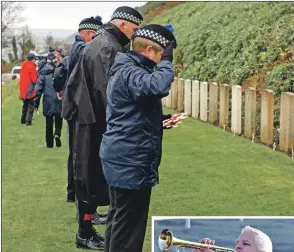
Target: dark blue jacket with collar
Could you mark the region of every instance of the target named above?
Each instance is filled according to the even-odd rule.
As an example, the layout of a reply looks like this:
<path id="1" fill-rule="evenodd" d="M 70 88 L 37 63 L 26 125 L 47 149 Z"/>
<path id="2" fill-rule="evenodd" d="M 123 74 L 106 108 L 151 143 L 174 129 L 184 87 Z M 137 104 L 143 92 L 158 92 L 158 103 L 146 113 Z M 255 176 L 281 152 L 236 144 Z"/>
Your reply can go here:
<path id="1" fill-rule="evenodd" d="M 65 93 L 67 82 L 68 79 L 70 75 L 78 61 L 81 54 L 86 45 L 86 44 L 84 40 L 80 35 L 76 35 L 75 37 L 75 41 L 72 45 L 68 54 L 58 66 L 54 74 L 53 85 L 56 92 L 64 91 L 62 92 Z"/>
<path id="2" fill-rule="evenodd" d="M 43 94 L 43 115 L 46 116 L 50 116 L 55 115 L 59 116 L 61 115 L 62 101 L 57 99 L 56 93 L 53 87 L 53 76 L 55 68 L 53 64 L 52 63 L 47 61 L 46 65 L 39 72 L 39 76 L 38 81 L 36 87 L 36 95 L 34 99 L 36 104 L 39 104 L 42 96 Z"/>
<path id="3" fill-rule="evenodd" d="M 107 129 L 102 141 L 100 148 L 100 155 L 104 173 L 107 183 L 111 186 L 128 189 L 135 189 L 152 187 L 158 183 L 158 168 L 160 163 L 162 150 L 161 146 L 162 142 L 162 106 L 161 99 L 168 95 L 174 76 L 173 66 L 169 61 L 163 60 L 155 66 L 154 62 L 135 52 L 131 51 L 125 54 L 118 53 L 114 63 L 109 73 L 109 80 L 107 88 L 107 109 L 106 113 L 107 125 Z"/>

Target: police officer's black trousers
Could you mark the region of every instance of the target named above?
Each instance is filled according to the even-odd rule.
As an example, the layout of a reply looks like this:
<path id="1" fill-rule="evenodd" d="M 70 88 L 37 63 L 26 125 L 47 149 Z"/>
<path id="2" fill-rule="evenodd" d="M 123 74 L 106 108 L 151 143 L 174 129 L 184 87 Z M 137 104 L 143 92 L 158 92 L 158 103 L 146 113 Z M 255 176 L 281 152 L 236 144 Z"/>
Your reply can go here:
<path id="1" fill-rule="evenodd" d="M 133 190 L 117 188 L 110 186 L 110 203 L 105 234 L 105 247 L 104 252 L 142 252 L 147 223 L 151 192 L 151 188 Z"/>
<path id="2" fill-rule="evenodd" d="M 90 215 L 94 216 L 94 215 L 96 211 L 96 205 L 90 205 L 87 203 L 80 200 L 76 200 L 77 207 L 78 213 L 77 212 L 78 218 L 79 227 L 78 232 L 80 237 L 83 238 L 89 238 L 91 235 L 92 231 L 91 227 L 93 226 L 90 219 L 86 220 L 85 219 L 85 215 Z"/>
<path id="3" fill-rule="evenodd" d="M 62 124 L 62 120 L 63 120 L 60 115 L 53 115 L 49 116 L 46 116 L 46 141 L 47 147 L 53 147 L 54 141 L 54 137 L 55 135 L 59 137 L 61 136 Z M 53 135 L 53 125 L 55 121 L 55 130 Z"/>
<path id="4" fill-rule="evenodd" d="M 68 125 L 68 138 L 69 152 L 67 168 L 68 172 L 68 180 L 67 191 L 67 195 L 68 199 L 74 199 L 75 197 L 75 190 L 74 179 L 73 160 L 73 155 L 72 151 L 73 143 L 73 123 L 72 119 L 67 121 Z"/>

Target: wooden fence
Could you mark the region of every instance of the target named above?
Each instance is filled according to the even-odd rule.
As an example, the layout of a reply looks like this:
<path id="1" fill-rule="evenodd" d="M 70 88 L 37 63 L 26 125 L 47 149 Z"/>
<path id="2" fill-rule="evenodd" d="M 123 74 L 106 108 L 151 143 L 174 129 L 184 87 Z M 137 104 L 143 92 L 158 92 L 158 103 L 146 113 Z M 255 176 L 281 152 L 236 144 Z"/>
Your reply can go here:
<path id="1" fill-rule="evenodd" d="M 260 141 L 265 144 L 284 151 L 291 153 L 293 159 L 294 151 L 294 93 L 286 92 L 282 93 L 280 99 L 280 111 L 278 136 L 279 140 L 277 145 L 274 141 L 274 116 L 275 96 L 272 90 L 264 90 L 260 95 L 260 118 L 257 118 L 257 94 L 255 88 L 250 88 L 243 90 L 241 86 L 230 86 L 226 84 L 209 83 L 196 80 L 187 80 L 175 78 L 170 91 L 170 94 L 162 100 L 164 106 L 175 109 L 179 112 L 184 112 L 188 115 L 205 122 L 208 122 L 225 129 L 229 129 L 233 133 L 239 135 L 243 135 L 254 140 L 256 137 L 258 127 L 259 133 Z"/>

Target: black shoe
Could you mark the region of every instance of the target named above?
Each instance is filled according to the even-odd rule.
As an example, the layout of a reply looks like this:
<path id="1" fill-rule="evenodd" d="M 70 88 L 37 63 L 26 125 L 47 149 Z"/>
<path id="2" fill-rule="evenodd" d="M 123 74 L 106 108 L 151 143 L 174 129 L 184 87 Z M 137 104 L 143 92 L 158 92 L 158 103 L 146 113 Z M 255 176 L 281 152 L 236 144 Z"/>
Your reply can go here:
<path id="1" fill-rule="evenodd" d="M 22 120 L 21 119 L 21 124 L 26 124 L 26 122 Z"/>
<path id="2" fill-rule="evenodd" d="M 55 139 L 56 147 L 61 147 L 62 144 L 61 143 L 60 137 L 57 135 L 54 136 Z"/>
<path id="3" fill-rule="evenodd" d="M 70 203 L 75 202 L 75 195 L 72 195 L 68 194 L 67 196 L 67 200 L 65 201 L 70 202 L 72 202 Z"/>
<path id="4" fill-rule="evenodd" d="M 107 217 L 103 217 L 95 216 L 93 220 L 92 221 L 91 220 L 92 224 L 97 225 L 105 225 L 107 222 Z"/>
<path id="5" fill-rule="evenodd" d="M 99 239 L 95 234 L 90 237 L 86 238 L 81 238 L 78 233 L 76 236 L 76 246 L 77 248 L 86 249 L 98 250 L 103 251 L 104 249 L 104 242 Z"/>
<path id="6" fill-rule="evenodd" d="M 108 213 L 106 212 L 98 212 L 98 210 L 95 214 L 95 217 L 107 218 Z"/>
<path id="7" fill-rule="evenodd" d="M 31 126 L 33 124 L 30 122 L 26 122 L 26 124 L 25 122 L 26 126 Z"/>
<path id="8" fill-rule="evenodd" d="M 97 236 L 98 239 L 104 242 L 105 239 L 103 235 L 97 231 L 93 226 L 92 229 L 93 235 L 94 233 L 96 237 Z"/>

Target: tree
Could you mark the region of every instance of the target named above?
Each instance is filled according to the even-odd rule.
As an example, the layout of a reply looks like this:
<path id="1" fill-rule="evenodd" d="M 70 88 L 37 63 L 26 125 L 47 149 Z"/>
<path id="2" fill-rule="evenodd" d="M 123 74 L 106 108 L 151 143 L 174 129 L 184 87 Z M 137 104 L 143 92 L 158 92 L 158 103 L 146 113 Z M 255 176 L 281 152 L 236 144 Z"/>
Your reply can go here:
<path id="1" fill-rule="evenodd" d="M 20 40 L 19 44 L 21 48 L 22 52 L 21 56 L 21 60 L 24 60 L 26 55 L 30 52 L 30 51 L 35 49 L 35 43 L 34 45 L 32 35 L 31 33 L 28 27 L 29 26 L 25 26 L 20 36 Z"/>
<path id="2" fill-rule="evenodd" d="M 59 48 L 63 43 L 61 41 L 57 40 L 55 40 L 53 44 L 53 45 L 55 48 Z"/>
<path id="3" fill-rule="evenodd" d="M 47 47 L 52 46 L 53 46 L 54 40 L 53 36 L 49 33 L 46 37 L 45 40 L 45 44 L 46 42 Z"/>
<path id="4" fill-rule="evenodd" d="M 55 40 L 53 36 L 52 37 L 51 33 L 49 33 L 44 40 L 45 40 L 45 41 L 47 48 L 50 46 L 55 47 L 53 48 L 58 48 L 62 46 L 63 44 L 63 42 L 59 40 Z"/>
<path id="5" fill-rule="evenodd" d="M 22 22 L 24 19 L 25 18 L 21 17 L 21 13 L 24 9 L 24 6 L 19 2 L 1 2 L 2 11 L 1 30 L 1 35 L 8 29 L 9 29 L 11 25 Z"/>
<path id="6" fill-rule="evenodd" d="M 16 37 L 14 35 L 12 39 L 12 44 L 14 56 L 15 61 L 19 60 L 18 59 L 17 45 L 16 41 Z"/>
<path id="7" fill-rule="evenodd" d="M 2 47 L 4 48 L 9 46 L 11 36 L 13 33 L 11 30 L 13 24 L 19 23 L 23 21 L 24 19 L 25 18 L 21 17 L 22 10 L 23 12 L 24 6 L 19 2 L 1 2 L 1 9 L 2 13 L 1 24 L 1 39 Z"/>
<path id="8" fill-rule="evenodd" d="M 12 53 L 8 53 L 8 55 L 10 63 L 13 63 L 15 61 L 13 57 Z"/>

